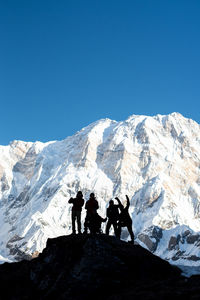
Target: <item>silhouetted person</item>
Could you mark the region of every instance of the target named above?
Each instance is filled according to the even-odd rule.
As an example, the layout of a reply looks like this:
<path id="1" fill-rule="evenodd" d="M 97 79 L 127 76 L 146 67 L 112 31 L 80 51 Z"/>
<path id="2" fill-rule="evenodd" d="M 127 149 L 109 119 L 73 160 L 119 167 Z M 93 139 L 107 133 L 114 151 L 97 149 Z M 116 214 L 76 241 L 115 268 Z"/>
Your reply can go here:
<path id="1" fill-rule="evenodd" d="M 120 239 L 121 233 L 121 228 L 123 227 L 127 227 L 128 230 L 131 237 L 131 239 L 134 243 L 134 236 L 132 228 L 132 220 L 130 216 L 128 211 L 130 204 L 130 202 L 128 197 L 126 194 L 127 203 L 126 207 L 124 207 L 118 197 L 114 198 L 118 201 L 119 205 L 120 212 L 118 224 L 117 235 Z"/>
<path id="2" fill-rule="evenodd" d="M 77 222 L 78 232 L 80 235 L 81 231 L 81 216 L 82 206 L 84 205 L 84 201 L 82 192 L 80 191 L 79 190 L 75 198 L 70 198 L 68 202 L 68 203 L 73 204 L 72 211 L 72 233 L 74 234 L 76 233 L 75 222 L 76 220 Z"/>
<path id="3" fill-rule="evenodd" d="M 107 218 L 102 218 L 96 211 L 96 213 L 92 215 L 88 224 L 89 229 L 91 234 L 101 234 L 102 232 L 101 227 L 103 222 L 106 222 Z"/>
<path id="4" fill-rule="evenodd" d="M 87 201 L 85 205 L 85 209 L 87 210 L 84 226 L 84 233 L 87 233 L 87 231 L 89 227 L 89 223 L 94 216 L 97 212 L 97 210 L 99 207 L 98 203 L 93 192 L 92 194 L 91 192 L 89 200 Z"/>
<path id="5" fill-rule="evenodd" d="M 117 235 L 117 222 L 119 219 L 119 205 L 115 205 L 113 200 L 110 200 L 109 203 L 109 207 L 108 205 L 106 216 L 107 214 L 108 221 L 106 227 L 106 234 L 109 235 L 109 231 L 111 226 L 115 227 L 114 228 L 114 232 L 116 237 Z"/>

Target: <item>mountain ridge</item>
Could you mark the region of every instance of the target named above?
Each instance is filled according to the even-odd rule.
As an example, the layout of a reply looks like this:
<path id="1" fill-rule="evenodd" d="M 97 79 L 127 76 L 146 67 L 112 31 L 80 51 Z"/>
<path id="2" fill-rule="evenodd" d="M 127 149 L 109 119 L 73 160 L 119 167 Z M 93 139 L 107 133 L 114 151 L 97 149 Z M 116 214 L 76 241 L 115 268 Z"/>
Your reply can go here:
<path id="1" fill-rule="evenodd" d="M 0 223 L 1 227 L 0 234 L 1 239 L 0 252 L 2 259 L 18 260 L 22 259 L 23 255 L 32 257 L 36 251 L 41 252 L 46 245 L 47 239 L 70 233 L 71 227 L 70 207 L 66 201 L 79 190 L 83 190 L 85 201 L 91 191 L 95 193 L 100 205 L 99 213 L 105 216 L 108 201 L 116 196 L 125 202 L 125 194 L 129 195 L 131 202 L 130 212 L 133 220 L 133 228 L 137 242 L 157 255 L 172 262 L 178 264 L 199 266 L 200 253 L 199 248 L 200 239 L 199 234 L 200 223 L 199 219 L 200 213 L 200 137 L 200 126 L 194 120 L 184 118 L 179 112 L 168 115 L 145 116 L 131 115 L 127 120 L 118 122 L 108 119 L 102 119 L 87 126 L 73 135 L 61 141 L 54 141 L 45 143 L 14 141 L 8 146 L 0 146 Z M 122 238 L 127 240 L 127 233 L 123 232 Z M 86 213 L 83 209 L 83 220 Z"/>

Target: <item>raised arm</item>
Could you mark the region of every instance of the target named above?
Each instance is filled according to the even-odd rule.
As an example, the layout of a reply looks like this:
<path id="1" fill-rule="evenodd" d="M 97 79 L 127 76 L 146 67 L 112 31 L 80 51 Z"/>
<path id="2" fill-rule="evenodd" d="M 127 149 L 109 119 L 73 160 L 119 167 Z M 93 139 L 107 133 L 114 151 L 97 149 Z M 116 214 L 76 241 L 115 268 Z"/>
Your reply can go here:
<path id="1" fill-rule="evenodd" d="M 123 206 L 121 202 L 118 197 L 115 197 L 115 198 L 117 201 L 119 205 L 119 208 L 123 208 Z"/>
<path id="2" fill-rule="evenodd" d="M 71 197 L 68 202 L 69 203 L 73 203 L 73 200 L 75 200 Z"/>

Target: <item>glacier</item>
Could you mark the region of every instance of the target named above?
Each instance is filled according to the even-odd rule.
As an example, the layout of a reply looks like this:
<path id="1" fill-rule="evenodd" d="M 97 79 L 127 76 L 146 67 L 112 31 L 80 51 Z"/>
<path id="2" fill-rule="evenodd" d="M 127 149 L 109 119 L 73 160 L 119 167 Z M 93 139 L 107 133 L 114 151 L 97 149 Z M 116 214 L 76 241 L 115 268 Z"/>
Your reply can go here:
<path id="1" fill-rule="evenodd" d="M 88 200 L 90 192 L 94 192 L 99 203 L 99 214 L 104 217 L 109 200 L 118 197 L 125 203 L 125 194 L 129 196 L 131 203 L 129 210 L 133 220 L 133 229 L 137 243 L 146 248 L 150 251 L 173 264 L 180 265 L 184 268 L 192 267 L 196 270 L 200 269 L 200 125 L 191 119 L 186 118 L 179 113 L 173 113 L 168 115 L 145 116 L 141 115 L 131 115 L 126 121 L 116 121 L 108 119 L 101 119 L 89 125 L 73 135 L 61 141 L 51 141 L 46 143 L 36 142 L 13 141 L 7 146 L 0 146 L 0 262 L 17 261 L 34 257 L 44 249 L 48 238 L 52 238 L 71 233 L 71 207 L 68 203 L 69 198 L 75 196 L 78 190 L 83 191 L 84 199 Z M 121 238 L 125 240 L 130 239 L 125 229 Z M 83 208 L 82 217 L 82 224 L 85 217 L 85 211 Z"/>

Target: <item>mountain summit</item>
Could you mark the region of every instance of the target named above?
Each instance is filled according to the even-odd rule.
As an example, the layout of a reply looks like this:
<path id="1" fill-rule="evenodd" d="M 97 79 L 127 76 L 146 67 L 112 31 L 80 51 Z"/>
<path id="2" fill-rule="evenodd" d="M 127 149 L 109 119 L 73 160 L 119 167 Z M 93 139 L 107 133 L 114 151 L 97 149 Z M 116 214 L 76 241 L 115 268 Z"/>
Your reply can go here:
<path id="1" fill-rule="evenodd" d="M 116 196 L 125 202 L 125 193 L 129 196 L 131 203 L 130 211 L 133 221 L 133 228 L 137 242 L 158 256 L 177 264 L 189 266 L 200 266 L 200 238 L 199 234 L 200 218 L 200 126 L 191 119 L 187 119 L 178 113 L 173 113 L 169 115 L 158 115 L 153 117 L 132 115 L 127 120 L 118 122 L 107 119 L 100 120 L 84 128 L 75 134 L 62 141 L 54 141 L 46 143 L 14 141 L 8 146 L 0 146 L 0 241 L 0 253 L 2 261 L 28 259 L 35 256 L 44 249 L 48 238 L 52 238 L 71 233 L 71 207 L 68 203 L 68 199 L 75 196 L 78 190 L 82 191 L 86 201 L 91 191 L 95 193 L 100 207 L 99 212 L 104 218 L 108 201 Z M 127 231 L 122 234 L 122 239 L 127 240 Z M 85 210 L 82 217 L 84 220 Z"/>

